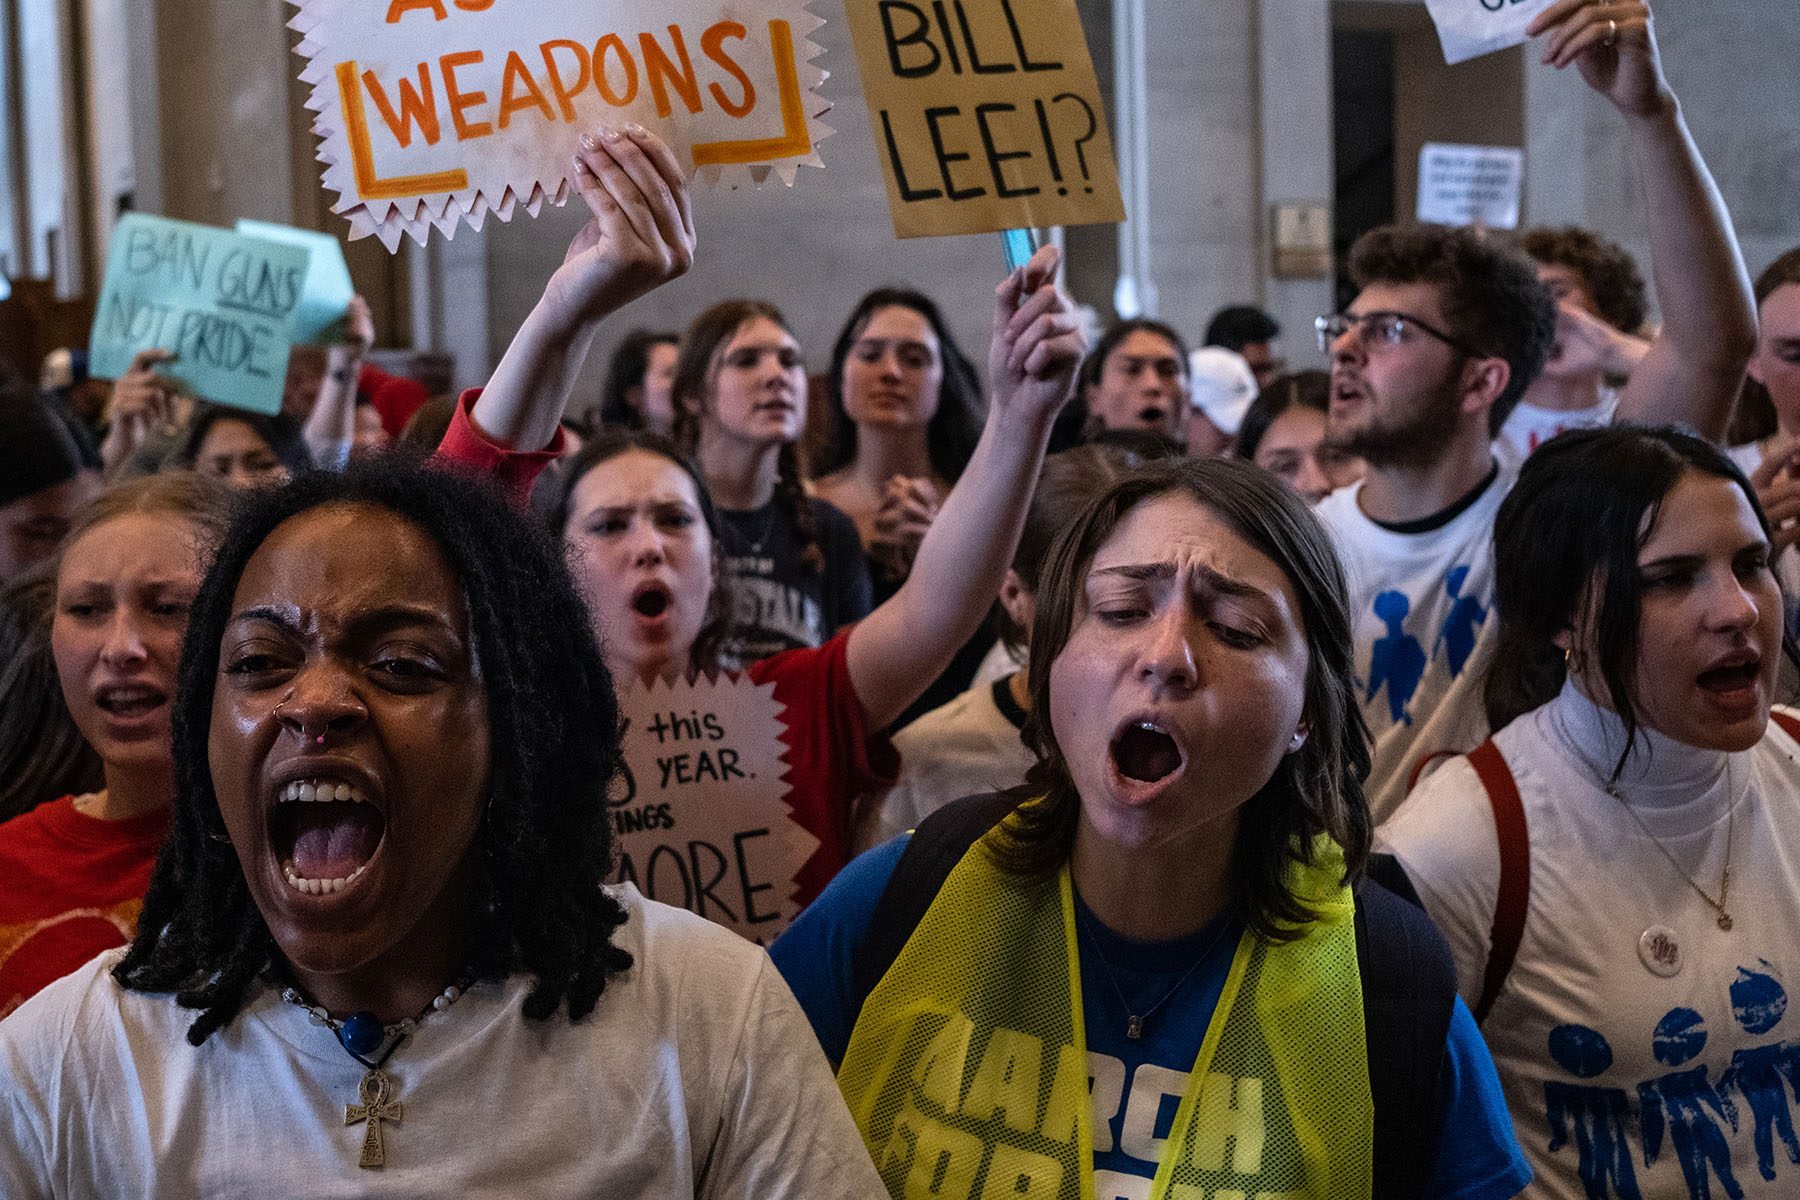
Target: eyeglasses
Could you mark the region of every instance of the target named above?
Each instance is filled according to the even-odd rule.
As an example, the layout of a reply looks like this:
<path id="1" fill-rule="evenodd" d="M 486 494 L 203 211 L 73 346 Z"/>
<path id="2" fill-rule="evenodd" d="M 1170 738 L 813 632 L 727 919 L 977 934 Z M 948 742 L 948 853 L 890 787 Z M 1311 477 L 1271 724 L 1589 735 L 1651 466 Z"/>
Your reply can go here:
<path id="1" fill-rule="evenodd" d="M 1449 345 L 1467 355 L 1477 358 L 1493 357 L 1412 315 L 1389 311 L 1377 311 L 1355 316 L 1341 313 L 1316 318 L 1314 324 L 1321 352 L 1329 354 L 1334 343 L 1353 328 L 1357 329 L 1361 341 L 1367 346 L 1398 346 L 1407 341 L 1407 330 L 1414 328 Z"/>

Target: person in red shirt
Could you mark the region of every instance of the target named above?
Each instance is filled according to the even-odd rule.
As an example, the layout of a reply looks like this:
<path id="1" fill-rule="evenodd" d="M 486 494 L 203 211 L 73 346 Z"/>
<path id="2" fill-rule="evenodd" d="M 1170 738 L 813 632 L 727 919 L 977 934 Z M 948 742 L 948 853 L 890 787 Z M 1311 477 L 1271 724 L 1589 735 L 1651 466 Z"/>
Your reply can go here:
<path id="1" fill-rule="evenodd" d="M 55 561 L 55 606 L 50 638 L 60 686 L 71 717 L 103 763 L 105 786 L 98 792 L 46 802 L 0 827 L 0 1017 L 98 953 L 129 941 L 157 849 L 166 831 L 174 788 L 170 724 L 176 670 L 188 609 L 224 520 L 228 494 L 222 485 L 189 471 L 140 479 L 111 490 L 81 510 Z"/>
<path id="2" fill-rule="evenodd" d="M 1071 392 L 1083 348 L 1070 303 L 1055 287 L 1056 251 L 1048 248 L 1000 285 L 989 359 L 992 400 L 984 431 L 966 470 L 919 549 L 912 571 L 898 593 L 860 622 L 819 647 L 789 650 L 755 663 L 746 673 L 755 684 L 773 683 L 785 726 L 789 795 L 798 822 L 821 842 L 797 876 L 797 900 L 807 904 L 848 861 L 854 800 L 891 781 L 898 764 L 885 741 L 870 735 L 893 721 L 939 675 L 986 614 L 1013 554 L 1054 419 Z M 551 526 L 564 538 L 609 669 L 620 679 L 648 682 L 717 670 L 728 621 L 717 512 L 697 468 L 667 440 L 655 434 L 622 431 L 601 435 L 570 461 Z"/>

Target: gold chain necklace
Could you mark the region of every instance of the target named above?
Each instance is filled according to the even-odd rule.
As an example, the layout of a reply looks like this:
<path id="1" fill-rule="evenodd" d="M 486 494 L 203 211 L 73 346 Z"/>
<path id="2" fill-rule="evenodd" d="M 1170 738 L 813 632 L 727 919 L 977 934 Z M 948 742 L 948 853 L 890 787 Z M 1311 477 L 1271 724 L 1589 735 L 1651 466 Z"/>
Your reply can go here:
<path id="1" fill-rule="evenodd" d="M 1731 856 L 1734 839 L 1736 797 L 1732 796 L 1728 802 L 1728 821 L 1727 842 L 1718 898 L 1714 899 L 1675 858 L 1661 839 L 1656 836 L 1633 807 L 1628 803 L 1615 785 L 1606 785 L 1605 792 L 1617 800 L 1637 825 L 1693 890 L 1716 914 L 1718 927 L 1726 932 L 1733 928 L 1733 920 L 1727 909 L 1729 893 Z M 1727 784 L 1729 790 L 1730 780 L 1728 767 Z"/>

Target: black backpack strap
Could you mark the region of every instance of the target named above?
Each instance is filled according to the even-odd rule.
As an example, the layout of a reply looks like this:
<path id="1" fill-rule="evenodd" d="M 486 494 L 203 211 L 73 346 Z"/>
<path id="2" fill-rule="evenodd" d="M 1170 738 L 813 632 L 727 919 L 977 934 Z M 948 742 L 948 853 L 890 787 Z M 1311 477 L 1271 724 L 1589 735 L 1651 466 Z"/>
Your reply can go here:
<path id="1" fill-rule="evenodd" d="M 1424 1197 L 1434 1171 L 1443 1130 L 1442 1083 L 1448 1033 L 1457 992 L 1454 965 L 1449 949 L 1425 913 L 1398 862 L 1378 854 L 1371 859 L 1367 877 L 1356 888 L 1355 937 L 1363 994 L 1368 1066 L 1374 1109 L 1373 1196 L 1406 1200 Z M 1392 879 L 1411 899 L 1405 899 L 1376 880 Z"/>
<path id="2" fill-rule="evenodd" d="M 860 1012 L 864 1002 L 895 961 L 937 895 L 947 877 L 972 846 L 1021 802 L 1017 794 L 1009 792 L 964 797 L 928 815 L 911 835 L 892 874 L 879 899 L 855 959 L 853 971 L 854 1011 Z"/>

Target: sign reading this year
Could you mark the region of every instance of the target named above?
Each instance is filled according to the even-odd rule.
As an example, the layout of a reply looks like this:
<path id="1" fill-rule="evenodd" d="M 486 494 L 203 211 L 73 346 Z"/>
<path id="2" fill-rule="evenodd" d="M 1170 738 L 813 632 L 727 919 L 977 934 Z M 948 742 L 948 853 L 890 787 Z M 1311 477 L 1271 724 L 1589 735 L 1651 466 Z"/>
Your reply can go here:
<path id="1" fill-rule="evenodd" d="M 824 23 L 798 0 L 335 0 L 292 0 L 301 10 L 290 25 L 305 36 L 297 50 L 309 61 L 300 78 L 311 85 L 325 186 L 339 194 L 332 208 L 350 221 L 353 238 L 376 234 L 392 250 L 405 232 L 422 242 L 433 225 L 449 237 L 463 221 L 478 229 L 490 211 L 505 221 L 521 204 L 534 216 L 545 200 L 562 205 L 572 191 L 571 161 L 579 133 L 635 121 L 661 133 L 684 161 L 715 179 L 760 183 L 773 170 L 791 185 L 800 164 L 820 166 L 813 144 L 828 131 L 815 122 L 827 106 L 815 93 L 826 74 L 811 63 L 822 50 L 807 37 Z"/>
<path id="2" fill-rule="evenodd" d="M 859 60 L 874 138 L 885 171 L 895 231 L 902 238 L 1124 221 L 1125 213 L 1099 87 L 1074 0 L 845 0 L 848 22 Z"/>
<path id="3" fill-rule="evenodd" d="M 620 857 L 613 882 L 632 882 L 644 896 L 697 913 L 765 946 L 781 933 L 799 912 L 795 879 L 820 842 L 793 819 L 785 776 L 782 707 L 774 698 L 774 687 L 723 674 L 717 679 L 626 688 L 620 693 L 626 773 L 608 803 Z"/>
<path id="4" fill-rule="evenodd" d="M 292 317 L 303 298 L 312 255 L 305 247 L 145 214 L 128 213 L 116 225 L 90 343 L 90 371 L 98 378 L 122 377 L 137 352 L 155 347 L 173 352 L 175 358 L 157 369 L 205 400 L 272 415 L 280 409 L 292 335 Z"/>

